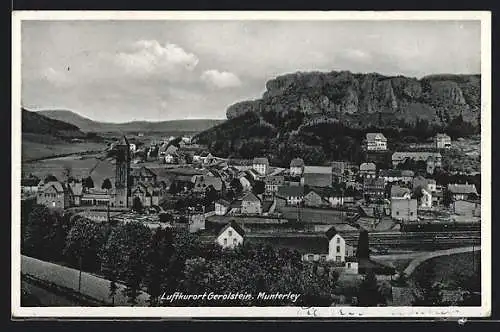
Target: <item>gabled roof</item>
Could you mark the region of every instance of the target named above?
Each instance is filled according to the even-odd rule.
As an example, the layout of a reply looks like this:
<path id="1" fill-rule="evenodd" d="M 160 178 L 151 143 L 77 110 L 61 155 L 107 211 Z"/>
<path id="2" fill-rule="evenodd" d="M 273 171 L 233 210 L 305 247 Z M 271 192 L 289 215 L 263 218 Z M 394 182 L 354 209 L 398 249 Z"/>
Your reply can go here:
<path id="1" fill-rule="evenodd" d="M 256 195 L 251 192 L 248 192 L 247 194 L 243 196 L 242 201 L 243 201 L 260 202 L 262 201 L 256 196 Z"/>
<path id="2" fill-rule="evenodd" d="M 222 228 L 219 232 L 217 236 L 217 237 L 221 235 L 224 231 L 230 227 L 240 235 L 243 237 L 245 235 L 245 231 L 233 220 L 230 221 L 230 222 L 223 227 Z"/>
<path id="3" fill-rule="evenodd" d="M 223 199 L 220 199 L 215 202 L 216 203 L 222 205 L 226 207 L 229 207 L 231 204 L 227 201 Z"/>
<path id="4" fill-rule="evenodd" d="M 375 140 L 380 139 L 385 141 L 387 140 L 383 134 L 381 133 L 367 133 L 366 135 L 366 139 L 372 141 L 370 140 Z"/>
<path id="5" fill-rule="evenodd" d="M 74 195 L 77 196 L 82 195 L 83 187 L 82 183 L 71 183 L 70 182 L 69 187 Z"/>
<path id="6" fill-rule="evenodd" d="M 267 158 L 263 157 L 257 157 L 253 159 L 253 164 L 262 164 L 269 165 L 269 162 Z"/>
<path id="7" fill-rule="evenodd" d="M 304 166 L 304 162 L 303 159 L 299 158 L 295 158 L 293 159 L 292 159 L 290 163 L 290 167 L 300 167 Z"/>
<path id="8" fill-rule="evenodd" d="M 357 234 L 353 237 L 347 237 L 345 233 L 346 232 L 340 232 L 340 228 L 338 231 L 335 226 L 333 226 L 325 232 L 325 234 L 329 242 L 335 235 L 339 234 L 338 235 L 343 238 L 347 245 L 353 246 L 357 246 L 357 242 L 359 235 L 359 233 L 351 232 Z"/>
<path id="9" fill-rule="evenodd" d="M 448 191 L 449 191 L 454 194 L 478 194 L 476 188 L 474 184 L 448 184 Z"/>
<path id="10" fill-rule="evenodd" d="M 144 166 L 140 167 L 142 168 L 132 170 L 131 175 L 134 177 L 152 177 L 150 176 L 156 177 L 156 175 L 153 171 L 148 168 Z"/>
<path id="11" fill-rule="evenodd" d="M 450 139 L 450 136 L 444 133 L 437 133 L 436 136 L 437 139 L 443 138 L 446 139 Z"/>
<path id="12" fill-rule="evenodd" d="M 61 182 L 56 181 L 53 181 L 46 183 L 43 188 L 43 191 L 45 191 L 51 187 L 53 187 L 58 193 L 62 193 L 65 191 L 65 187 L 64 186 Z"/>

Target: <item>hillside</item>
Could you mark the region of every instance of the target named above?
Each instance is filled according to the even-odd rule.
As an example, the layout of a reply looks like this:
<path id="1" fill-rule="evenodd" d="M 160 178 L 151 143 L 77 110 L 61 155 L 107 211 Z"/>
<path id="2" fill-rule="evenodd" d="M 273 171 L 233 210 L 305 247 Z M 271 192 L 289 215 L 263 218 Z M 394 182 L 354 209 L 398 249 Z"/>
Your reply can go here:
<path id="1" fill-rule="evenodd" d="M 95 121 L 68 110 L 45 110 L 36 112 L 53 119 L 60 120 L 77 126 L 82 130 L 86 132 L 159 132 L 198 132 L 206 130 L 224 121 L 225 120 L 205 119 L 180 120 L 153 122 L 145 121 L 136 121 L 124 123 L 111 123 Z"/>
<path id="2" fill-rule="evenodd" d="M 86 136 L 79 128 L 78 126 L 58 120 L 52 119 L 36 112 L 29 111 L 25 109 L 22 109 L 22 130 L 23 134 L 30 134 L 47 135 L 59 138 L 82 138 Z"/>
<path id="3" fill-rule="evenodd" d="M 454 138 L 479 133 L 480 107 L 480 75 L 433 75 L 418 79 L 401 76 L 389 77 L 378 74 L 355 74 L 344 71 L 324 73 L 316 72 L 286 74 L 266 82 L 266 90 L 260 99 L 240 102 L 230 106 L 227 110 L 228 121 L 197 135 L 195 140 L 208 145 L 212 152 L 222 157 L 249 158 L 259 155 L 266 155 L 277 164 L 286 165 L 293 157 L 303 157 L 307 162 L 319 164 L 335 159 L 359 161 L 364 159 L 360 146 L 366 132 L 375 130 L 383 132 L 389 139 L 390 148 L 402 140 L 424 141 L 437 132 L 444 131 Z"/>

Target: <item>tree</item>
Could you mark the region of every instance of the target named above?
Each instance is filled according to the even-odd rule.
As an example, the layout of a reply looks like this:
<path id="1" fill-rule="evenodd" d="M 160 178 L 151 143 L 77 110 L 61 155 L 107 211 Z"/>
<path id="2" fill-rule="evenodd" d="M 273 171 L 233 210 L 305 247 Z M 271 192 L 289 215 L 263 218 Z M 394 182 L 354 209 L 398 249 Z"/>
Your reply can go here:
<path id="1" fill-rule="evenodd" d="M 357 258 L 362 259 L 368 259 L 370 254 L 369 245 L 368 231 L 364 230 L 362 231 L 361 231 L 358 239 L 358 243 Z"/>
<path id="2" fill-rule="evenodd" d="M 92 176 L 90 176 L 86 177 L 83 181 L 83 187 L 86 188 L 94 188 L 94 183 L 92 178 L 90 177 Z"/>
<path id="3" fill-rule="evenodd" d="M 57 181 L 59 180 L 54 176 L 55 175 L 50 174 L 48 175 L 44 178 L 44 183 L 52 182 Z"/>
<path id="4" fill-rule="evenodd" d="M 417 274 L 416 279 L 416 284 L 417 288 L 414 294 L 415 298 L 413 304 L 415 306 L 439 306 L 444 305 L 443 303 L 442 286 L 435 280 L 436 276 L 435 265 L 434 261 L 431 259 L 423 264 Z"/>
<path id="5" fill-rule="evenodd" d="M 214 202 L 219 198 L 219 195 L 215 188 L 214 189 L 213 185 L 211 185 L 206 189 L 205 194 L 205 206 L 208 206 Z"/>
<path id="6" fill-rule="evenodd" d="M 110 190 L 112 188 L 112 184 L 109 178 L 105 178 L 107 179 L 104 179 L 102 184 L 101 189 L 108 190 Z"/>
<path id="7" fill-rule="evenodd" d="M 140 198 L 136 196 L 133 200 L 132 210 L 134 210 L 136 212 L 142 212 L 143 210 L 143 206 L 142 202 Z"/>
<path id="8" fill-rule="evenodd" d="M 72 174 L 72 170 L 71 166 L 67 165 L 63 167 L 63 175 L 66 182 L 71 182 L 69 181 L 73 180 Z"/>
<path id="9" fill-rule="evenodd" d="M 173 218 L 172 214 L 168 213 L 160 213 L 159 215 L 159 219 L 161 223 L 169 223 L 173 222 Z"/>
<path id="10" fill-rule="evenodd" d="M 263 194 L 265 190 L 265 182 L 260 180 L 255 180 L 252 187 L 252 192 L 256 195 Z"/>
<path id="11" fill-rule="evenodd" d="M 385 299 L 382 295 L 379 287 L 377 281 L 375 274 L 371 270 L 364 278 L 359 287 L 358 292 L 358 303 L 360 306 L 367 307 L 376 306 L 380 304 L 385 304 Z"/>
<path id="12" fill-rule="evenodd" d="M 242 190 L 243 192 L 243 187 L 241 183 L 238 178 L 235 178 L 231 180 L 230 185 L 231 188 L 235 193 L 237 195 L 241 194 Z"/>
<path id="13" fill-rule="evenodd" d="M 179 186 L 177 182 L 175 181 L 174 181 L 170 184 L 169 189 L 169 193 L 174 195 L 179 193 L 181 188 Z"/>

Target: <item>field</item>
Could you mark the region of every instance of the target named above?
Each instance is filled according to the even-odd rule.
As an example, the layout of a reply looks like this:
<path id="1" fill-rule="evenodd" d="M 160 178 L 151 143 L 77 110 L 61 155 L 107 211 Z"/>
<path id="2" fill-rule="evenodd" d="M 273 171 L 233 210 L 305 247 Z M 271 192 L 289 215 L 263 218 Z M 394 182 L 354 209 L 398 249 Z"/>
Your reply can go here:
<path id="1" fill-rule="evenodd" d="M 473 253 L 471 252 L 438 257 L 428 260 L 417 267 L 412 275 L 414 279 L 418 280 L 429 266 L 433 266 L 434 275 L 432 276 L 433 280 L 444 283 L 445 285 L 453 288 L 460 287 L 464 287 L 464 283 L 469 282 L 472 277 L 479 277 L 481 263 L 480 258 L 481 252 L 477 251 Z"/>
<path id="2" fill-rule="evenodd" d="M 293 207 L 283 207 L 279 209 L 281 210 L 283 218 L 291 220 L 300 220 L 301 222 L 323 224 L 332 224 L 345 223 L 346 217 L 345 212 L 343 218 L 341 211 L 326 209 L 299 208 Z"/>
<path id="3" fill-rule="evenodd" d="M 75 153 L 79 153 L 89 151 L 98 151 L 103 150 L 107 146 L 103 143 L 89 142 L 78 143 L 56 142 L 48 144 L 47 143 L 28 141 L 30 140 L 23 140 L 21 153 L 23 162 L 27 161 L 32 160 L 61 155 Z"/>

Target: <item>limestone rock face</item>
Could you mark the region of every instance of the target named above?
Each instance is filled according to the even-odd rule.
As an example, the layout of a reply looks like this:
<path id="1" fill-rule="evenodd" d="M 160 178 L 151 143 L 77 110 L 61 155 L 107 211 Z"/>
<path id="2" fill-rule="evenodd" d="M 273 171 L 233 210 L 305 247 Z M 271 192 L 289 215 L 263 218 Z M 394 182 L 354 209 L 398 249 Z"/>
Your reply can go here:
<path id="1" fill-rule="evenodd" d="M 322 118 L 326 119 L 331 118 L 336 120 L 343 115 L 354 116 L 361 122 L 382 113 L 384 116 L 402 118 L 412 121 L 419 117 L 438 122 L 448 121 L 460 114 L 466 119 L 477 122 L 480 106 L 480 75 L 433 75 L 418 79 L 404 76 L 390 77 L 374 73 L 366 74 L 354 74 L 348 71 L 333 72 L 300 72 L 279 76 L 266 82 L 266 90 L 261 99 L 250 101 L 244 101 L 231 105 L 226 112 L 228 120 L 237 117 L 249 112 L 276 112 L 282 114 L 293 111 L 298 111 L 304 113 L 306 117 Z"/>

